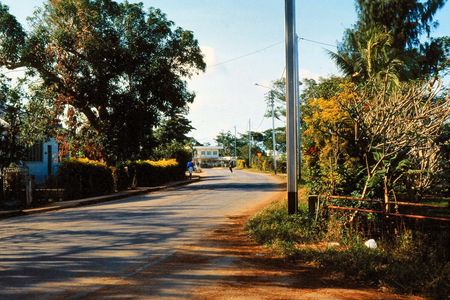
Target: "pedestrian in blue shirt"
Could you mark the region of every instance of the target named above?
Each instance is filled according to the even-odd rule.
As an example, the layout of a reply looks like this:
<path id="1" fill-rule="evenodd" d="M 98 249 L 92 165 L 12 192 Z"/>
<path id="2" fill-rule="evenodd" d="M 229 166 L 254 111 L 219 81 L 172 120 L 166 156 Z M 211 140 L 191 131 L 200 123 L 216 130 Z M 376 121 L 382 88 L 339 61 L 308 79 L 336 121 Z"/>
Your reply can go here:
<path id="1" fill-rule="evenodd" d="M 189 179 L 192 179 L 192 175 L 194 167 L 194 165 L 192 161 L 190 161 L 187 163 L 187 167 L 189 174 Z"/>

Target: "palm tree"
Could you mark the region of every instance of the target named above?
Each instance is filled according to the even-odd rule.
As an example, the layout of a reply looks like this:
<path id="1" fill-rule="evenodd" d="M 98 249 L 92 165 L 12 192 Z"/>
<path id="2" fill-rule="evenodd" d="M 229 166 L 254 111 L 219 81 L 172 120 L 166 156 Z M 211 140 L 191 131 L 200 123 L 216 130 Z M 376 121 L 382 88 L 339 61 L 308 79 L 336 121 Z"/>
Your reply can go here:
<path id="1" fill-rule="evenodd" d="M 342 71 L 345 76 L 349 77 L 353 81 L 358 83 L 366 81 L 370 78 L 377 77 L 381 79 L 398 82 L 398 74 L 399 68 L 403 65 L 402 61 L 396 58 L 395 51 L 392 47 L 393 39 L 391 34 L 379 28 L 373 28 L 362 33 L 361 32 L 347 31 L 347 41 L 355 51 L 351 51 L 343 46 L 339 48 L 337 53 L 328 50 L 330 56 L 335 62 L 338 68 Z"/>

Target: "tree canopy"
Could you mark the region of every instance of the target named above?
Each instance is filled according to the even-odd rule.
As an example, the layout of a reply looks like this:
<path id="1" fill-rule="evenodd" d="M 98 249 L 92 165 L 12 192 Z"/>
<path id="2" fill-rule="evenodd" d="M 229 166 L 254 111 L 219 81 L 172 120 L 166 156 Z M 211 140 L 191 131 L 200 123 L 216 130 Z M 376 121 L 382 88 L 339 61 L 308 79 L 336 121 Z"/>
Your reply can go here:
<path id="1" fill-rule="evenodd" d="M 430 33 L 438 24 L 434 19 L 434 15 L 445 4 L 446 0 L 411 1 L 407 0 L 396 1 L 390 0 L 378 0 L 374 1 L 362 0 L 357 0 L 356 7 L 358 20 L 354 26 L 346 31 L 342 42 L 339 46 L 337 53 L 331 53 L 332 57 L 343 72 L 355 81 L 363 81 L 371 74 L 373 75 L 383 71 L 396 74 L 400 80 L 404 80 L 422 78 L 422 79 L 437 75 L 449 66 L 450 40 L 448 36 L 431 38 Z"/>
<path id="2" fill-rule="evenodd" d="M 142 3 L 117 2 L 110 0 L 49 0 L 43 7 L 36 10 L 30 21 L 30 29 L 27 33 L 3 4 L 0 8 L 0 64 L 8 68 L 25 67 L 33 74 L 42 78 L 42 88 L 55 92 L 54 107 L 70 124 L 84 124 L 96 138 L 102 159 L 112 163 L 126 159 L 148 158 L 157 144 L 154 131 L 160 121 L 171 117 L 174 111 L 187 111 L 187 105 L 194 100 L 195 95 L 187 90 L 185 79 L 204 69 L 205 65 L 199 45 L 192 32 L 175 26 L 159 9 L 151 8 L 145 12 Z M 70 122 L 76 116 L 79 122 Z"/>

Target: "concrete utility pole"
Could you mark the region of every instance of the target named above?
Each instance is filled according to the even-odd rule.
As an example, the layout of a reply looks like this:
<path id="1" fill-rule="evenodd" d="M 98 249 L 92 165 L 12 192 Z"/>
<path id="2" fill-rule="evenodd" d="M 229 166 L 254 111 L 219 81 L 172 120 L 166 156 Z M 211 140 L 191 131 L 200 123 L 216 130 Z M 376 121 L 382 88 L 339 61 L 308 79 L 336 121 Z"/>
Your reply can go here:
<path id="1" fill-rule="evenodd" d="M 295 61 L 296 59 L 295 65 L 296 69 L 295 74 L 297 78 L 296 79 L 297 84 L 296 85 L 296 93 L 297 105 L 296 109 L 297 139 L 297 174 L 298 182 L 300 182 L 301 178 L 301 136 L 300 103 L 300 85 L 302 84 L 300 81 L 299 74 L 298 51 L 298 46 L 299 38 L 297 34 L 296 33 L 295 42 Z"/>
<path id="2" fill-rule="evenodd" d="M 291 214 L 297 213 L 298 209 L 298 197 L 297 174 L 298 170 L 297 165 L 297 124 L 296 120 L 297 115 L 298 83 L 298 72 L 296 54 L 296 44 L 295 15 L 295 0 L 285 0 L 285 23 L 286 69 L 286 92 L 287 114 L 287 179 L 288 213 Z"/>
<path id="3" fill-rule="evenodd" d="M 272 110 L 271 115 L 272 113 L 272 131 L 273 149 L 273 159 L 274 173 L 277 174 L 277 168 L 276 149 L 276 142 L 275 131 L 274 112 L 274 99 L 272 91 L 270 91 L 271 110 Z"/>
<path id="4" fill-rule="evenodd" d="M 234 159 L 238 158 L 237 157 L 236 146 L 236 126 L 234 126 Z"/>
<path id="5" fill-rule="evenodd" d="M 274 170 L 275 175 L 277 172 L 276 150 L 276 141 L 275 134 L 274 115 L 274 99 L 273 92 L 271 88 L 260 84 L 259 83 L 255 83 L 256 86 L 259 86 L 265 88 L 269 90 L 269 99 L 271 104 L 272 122 L 272 130 L 273 148 L 273 152 Z"/>
<path id="6" fill-rule="evenodd" d="M 248 148 L 249 148 L 248 152 L 249 166 L 247 167 L 251 168 L 251 119 L 249 119 L 249 123 L 248 140 Z"/>

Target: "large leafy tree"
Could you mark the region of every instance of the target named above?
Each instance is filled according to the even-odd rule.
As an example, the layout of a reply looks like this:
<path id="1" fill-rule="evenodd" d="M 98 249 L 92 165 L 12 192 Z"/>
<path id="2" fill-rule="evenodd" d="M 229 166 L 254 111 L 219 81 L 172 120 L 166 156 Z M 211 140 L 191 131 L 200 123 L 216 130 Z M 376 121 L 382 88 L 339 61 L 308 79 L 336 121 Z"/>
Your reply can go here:
<path id="1" fill-rule="evenodd" d="M 236 141 L 236 149 L 237 155 L 239 155 L 238 151 L 238 147 L 242 146 L 243 144 L 241 140 L 238 141 L 236 136 L 229 131 L 225 132 L 221 131 L 216 137 L 215 139 L 216 143 L 224 148 L 220 151 L 222 156 L 234 156 L 235 143 Z"/>
<path id="2" fill-rule="evenodd" d="M 102 158 L 111 163 L 125 159 L 144 158 L 149 156 L 156 144 L 154 129 L 163 116 L 172 111 L 180 111 L 193 101 L 195 95 L 188 91 L 184 79 L 205 68 L 201 52 L 192 32 L 178 28 L 158 9 L 151 8 L 145 13 L 142 4 L 120 3 L 110 0 L 50 0 L 42 8 L 37 10 L 31 20 L 31 29 L 26 33 L 4 5 L 0 8 L 0 31 L 4 37 L 0 41 L 0 63 L 9 68 L 24 66 L 42 79 L 44 87 L 55 92 L 55 109 L 61 112 L 75 111 L 66 120 L 79 114 L 98 141 Z"/>
<path id="3" fill-rule="evenodd" d="M 21 124 L 23 120 L 24 108 L 20 100 L 23 93 L 23 91 L 20 85 L 11 85 L 10 80 L 0 76 L 0 170 L 11 163 L 19 161 L 22 157 L 24 149 L 21 138 Z"/>
<path id="4" fill-rule="evenodd" d="M 374 75 L 383 72 L 397 75 L 400 80 L 423 78 L 437 75 L 443 70 L 447 69 L 449 65 L 450 41 L 449 37 L 430 38 L 430 34 L 433 28 L 437 26 L 434 16 L 437 11 L 442 8 L 446 1 L 442 0 L 413 1 L 409 0 L 379 0 L 373 1 L 357 0 L 356 5 L 358 20 L 354 26 L 346 31 L 344 39 L 337 52 L 332 57 L 344 73 L 357 82 L 363 82 L 370 75 Z"/>

